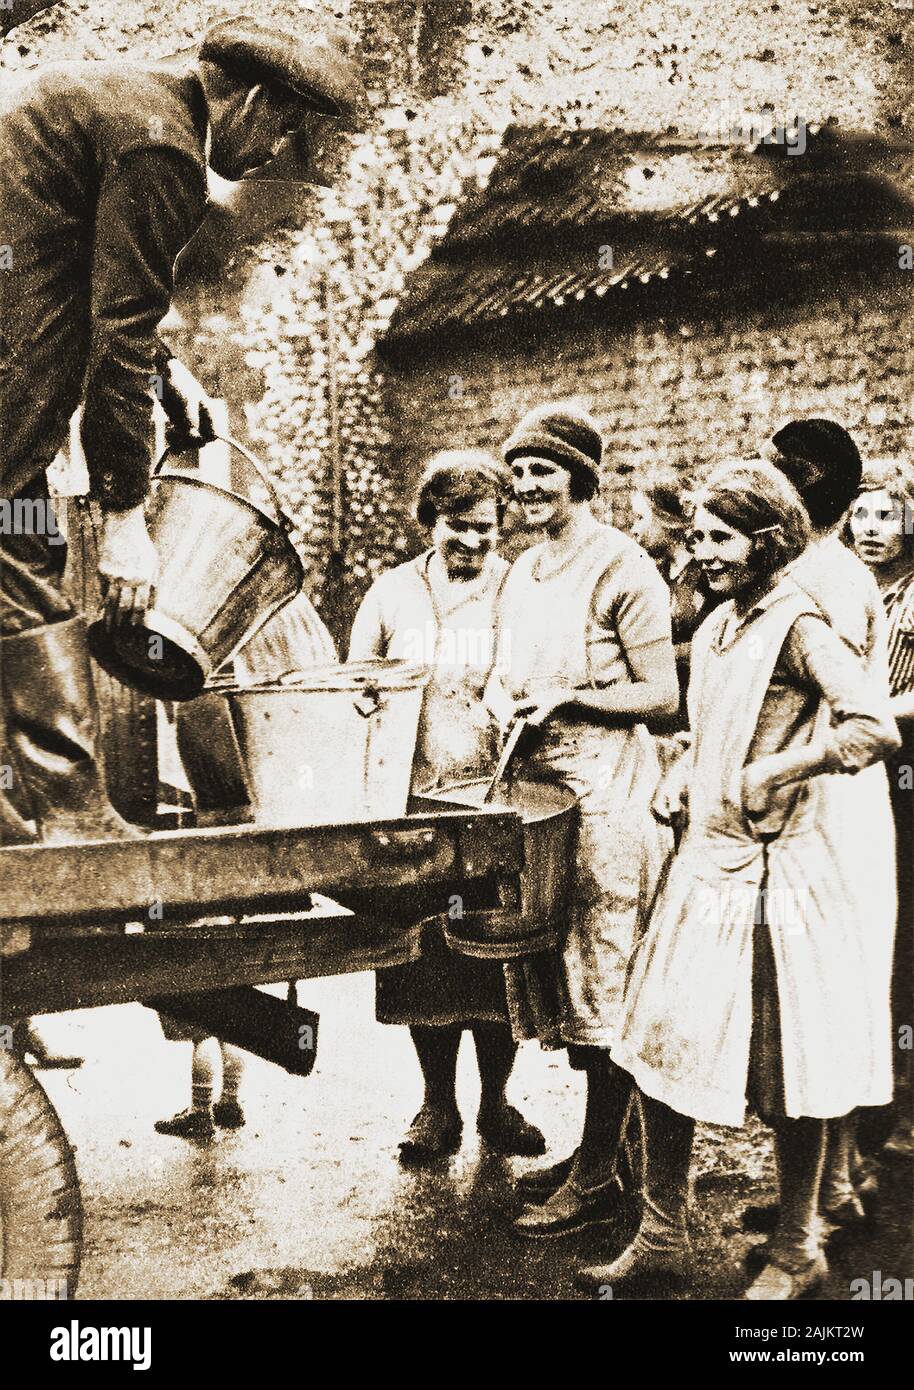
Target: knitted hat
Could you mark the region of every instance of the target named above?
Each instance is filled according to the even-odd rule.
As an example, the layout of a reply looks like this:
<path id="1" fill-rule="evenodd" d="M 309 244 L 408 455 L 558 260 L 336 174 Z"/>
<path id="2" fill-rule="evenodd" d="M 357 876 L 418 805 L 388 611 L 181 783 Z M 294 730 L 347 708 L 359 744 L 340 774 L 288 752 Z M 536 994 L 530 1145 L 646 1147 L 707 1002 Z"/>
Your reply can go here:
<path id="1" fill-rule="evenodd" d="M 771 441 L 779 453 L 772 461 L 788 478 L 799 492 L 814 524 L 818 526 L 831 526 L 839 520 L 858 492 L 862 475 L 862 461 L 856 445 L 847 430 L 834 421 L 821 418 L 792 421 L 775 433 Z"/>
<path id="2" fill-rule="evenodd" d="M 602 434 L 596 422 L 583 408 L 573 401 L 559 401 L 539 406 L 524 416 L 502 448 L 507 463 L 520 456 L 531 455 L 542 457 L 569 469 L 571 473 L 589 479 L 595 491 L 599 484 L 599 473 L 603 450 Z"/>

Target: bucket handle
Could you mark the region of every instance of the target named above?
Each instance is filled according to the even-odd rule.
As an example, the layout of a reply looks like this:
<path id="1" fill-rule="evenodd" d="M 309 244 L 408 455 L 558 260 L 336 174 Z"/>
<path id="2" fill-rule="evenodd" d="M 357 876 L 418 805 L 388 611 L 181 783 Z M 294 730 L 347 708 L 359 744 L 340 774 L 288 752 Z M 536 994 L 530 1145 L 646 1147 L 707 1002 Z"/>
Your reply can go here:
<path id="1" fill-rule="evenodd" d="M 239 452 L 253 468 L 264 485 L 273 503 L 279 523 L 287 531 L 292 531 L 294 524 L 284 511 L 274 484 L 267 470 L 249 450 L 236 439 L 229 435 L 214 434 L 209 442 L 219 442 L 227 444 Z M 173 451 L 167 446 L 153 468 L 152 477 L 158 476 L 162 467 Z"/>

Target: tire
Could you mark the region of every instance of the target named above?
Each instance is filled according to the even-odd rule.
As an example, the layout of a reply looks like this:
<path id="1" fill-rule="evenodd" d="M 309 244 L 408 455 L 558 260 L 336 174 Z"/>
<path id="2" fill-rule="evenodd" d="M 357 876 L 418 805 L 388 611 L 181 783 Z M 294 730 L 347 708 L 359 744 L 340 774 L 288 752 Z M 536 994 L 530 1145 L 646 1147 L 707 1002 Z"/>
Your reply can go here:
<path id="1" fill-rule="evenodd" d="M 58 1118 L 45 1093 L 28 1068 L 9 1051 L 0 1049 L 0 1278 L 14 1287 L 1 1290 L 7 1297 L 72 1297 L 78 1276 L 82 1239 L 82 1216 L 79 1185 L 73 1153 Z M 55 1281 L 55 1289 L 48 1290 L 49 1282 Z M 22 1292 L 26 1285 L 32 1293 Z"/>

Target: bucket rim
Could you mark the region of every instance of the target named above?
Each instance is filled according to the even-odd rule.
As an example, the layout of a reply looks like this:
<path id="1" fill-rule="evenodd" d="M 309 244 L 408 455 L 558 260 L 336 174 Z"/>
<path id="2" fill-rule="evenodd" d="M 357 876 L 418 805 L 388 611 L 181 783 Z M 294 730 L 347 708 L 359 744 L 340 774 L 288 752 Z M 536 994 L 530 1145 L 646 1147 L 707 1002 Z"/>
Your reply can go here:
<path id="1" fill-rule="evenodd" d="M 571 789 L 559 782 L 544 777 L 522 774 L 508 779 L 508 786 L 528 786 L 547 793 L 557 804 L 539 813 L 531 810 L 529 821 L 523 809 L 512 805 L 507 799 L 500 802 L 497 798 L 484 806 L 473 800 L 459 801 L 459 793 L 488 788 L 490 777 L 477 777 L 452 780 L 435 787 L 416 794 L 417 800 L 442 801 L 464 809 L 487 810 L 507 809 L 519 815 L 525 824 L 540 823 L 562 817 L 575 810 L 579 803 Z"/>
<path id="2" fill-rule="evenodd" d="M 281 510 L 275 515 L 239 492 L 231 488 L 225 487 L 187 471 L 172 468 L 170 471 L 157 473 L 153 479 L 154 488 L 166 482 L 181 482 L 196 487 L 212 491 L 224 497 L 228 497 L 242 505 L 254 513 L 282 536 L 295 558 L 304 578 L 304 566 L 288 534 L 295 523 Z"/>
<path id="3" fill-rule="evenodd" d="M 385 691 L 404 691 L 424 688 L 433 673 L 431 667 L 398 659 L 379 658 L 371 661 L 357 662 L 326 663 L 274 679 L 242 684 L 233 679 L 213 674 L 211 688 L 222 694 L 234 697 L 273 694 L 318 693 L 355 693 L 369 689 Z"/>

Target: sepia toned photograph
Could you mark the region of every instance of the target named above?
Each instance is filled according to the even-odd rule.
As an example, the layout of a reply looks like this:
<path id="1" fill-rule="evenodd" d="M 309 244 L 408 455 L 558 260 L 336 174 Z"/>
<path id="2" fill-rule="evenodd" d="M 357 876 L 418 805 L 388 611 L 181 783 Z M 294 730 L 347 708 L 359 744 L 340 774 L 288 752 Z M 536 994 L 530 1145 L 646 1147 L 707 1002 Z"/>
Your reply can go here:
<path id="1" fill-rule="evenodd" d="M 637 1320 L 659 1303 L 707 1345 L 708 1361 L 880 1365 L 899 1327 L 869 1304 L 914 1300 L 914 2 L 773 0 L 745 9 L 711 0 L 84 0 L 0 0 L 0 1301 L 28 1305 L 27 1363 L 114 1362 L 166 1371 L 183 1364 L 169 1339 L 203 1311 L 216 1339 L 234 1322 L 274 1337 L 301 1301 L 624 1303 Z"/>

